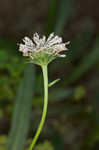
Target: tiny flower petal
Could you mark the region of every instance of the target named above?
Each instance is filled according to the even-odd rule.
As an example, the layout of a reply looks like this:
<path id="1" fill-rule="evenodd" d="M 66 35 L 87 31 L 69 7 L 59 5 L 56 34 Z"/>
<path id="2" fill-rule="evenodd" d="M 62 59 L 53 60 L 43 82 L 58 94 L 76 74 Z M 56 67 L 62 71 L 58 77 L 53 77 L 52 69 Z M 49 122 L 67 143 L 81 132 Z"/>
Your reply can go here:
<path id="1" fill-rule="evenodd" d="M 58 55 L 61 57 L 66 57 L 66 55 L 64 54 L 62 55 Z"/>
<path id="2" fill-rule="evenodd" d="M 28 50 L 25 45 L 21 44 L 20 43 L 19 51 L 20 51 L 24 53 L 28 52 Z"/>
<path id="3" fill-rule="evenodd" d="M 34 45 L 32 41 L 33 40 L 31 40 L 27 37 L 26 36 L 23 40 L 23 41 L 25 44 L 25 45 L 29 46 L 33 46 Z"/>
<path id="4" fill-rule="evenodd" d="M 66 45 L 69 45 L 70 43 L 70 41 L 66 42 Z"/>
<path id="5" fill-rule="evenodd" d="M 51 33 L 48 38 L 47 41 L 48 42 L 54 37 L 54 33 Z"/>
<path id="6" fill-rule="evenodd" d="M 62 51 L 67 50 L 67 49 L 64 43 L 60 43 L 62 44 L 59 44 L 52 46 L 54 50 L 55 48 L 56 52 L 57 50 Z"/>
<path id="7" fill-rule="evenodd" d="M 38 33 L 35 33 L 33 37 L 34 42 L 35 42 L 38 46 L 40 41 Z"/>
<path id="8" fill-rule="evenodd" d="M 46 37 L 44 35 L 43 38 L 41 40 L 41 44 L 43 47 L 46 41 Z"/>
<path id="9" fill-rule="evenodd" d="M 26 51 L 24 54 L 23 52 L 23 56 L 29 56 L 29 55 Z"/>

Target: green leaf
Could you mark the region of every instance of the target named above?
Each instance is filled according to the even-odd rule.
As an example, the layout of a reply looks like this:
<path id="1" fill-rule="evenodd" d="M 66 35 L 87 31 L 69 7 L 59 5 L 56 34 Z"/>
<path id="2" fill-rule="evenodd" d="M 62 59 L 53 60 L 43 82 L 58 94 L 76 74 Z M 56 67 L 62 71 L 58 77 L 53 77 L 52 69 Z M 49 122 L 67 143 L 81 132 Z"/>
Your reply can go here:
<path id="1" fill-rule="evenodd" d="M 7 136 L 3 135 L 0 135 L 0 149 L 5 150 L 6 150 L 5 147 L 7 140 Z"/>
<path id="2" fill-rule="evenodd" d="M 57 8 L 57 0 L 49 0 L 49 10 L 48 19 L 46 27 L 46 34 L 48 35 L 52 32 L 53 32 L 54 27 L 56 18 Z"/>
<path id="3" fill-rule="evenodd" d="M 48 87 L 50 87 L 57 83 L 57 82 L 61 80 L 59 79 L 57 79 L 55 80 L 50 83 L 49 83 Z"/>
<path id="4" fill-rule="evenodd" d="M 81 113 L 82 114 L 83 113 L 84 115 L 84 109 L 81 105 L 75 106 L 74 106 L 71 104 L 65 104 L 58 106 L 57 104 L 57 107 L 53 106 L 49 107 L 48 114 L 49 117 L 52 116 L 56 115 L 54 116 L 59 115 L 57 116 L 62 115 L 66 114 L 64 115 L 68 116 L 72 116 L 70 115 L 75 116 L 76 116 L 76 115 Z"/>
<path id="5" fill-rule="evenodd" d="M 49 14 L 48 19 L 47 28 L 46 32 L 47 30 L 47 35 L 54 31 L 55 33 L 60 34 L 61 34 L 64 28 L 64 26 L 66 23 L 66 22 L 70 16 L 72 11 L 72 8 L 74 8 L 73 5 L 73 0 L 60 0 L 62 1 L 58 0 L 52 0 L 49 5 Z"/>
<path id="6" fill-rule="evenodd" d="M 5 39 L 1 38 L 3 39 L 0 38 L 0 49 L 6 50 L 9 51 L 14 50 L 16 51 L 12 51 L 12 52 L 8 54 L 11 55 L 14 53 L 15 54 L 17 52 L 16 49 L 17 48 L 16 41 L 12 40 L 10 40 L 3 38 Z"/>
<path id="7" fill-rule="evenodd" d="M 91 27 L 92 25 L 90 22 L 88 26 L 86 30 L 85 28 L 85 32 L 79 33 L 79 38 L 78 36 L 74 38 L 69 46 L 70 47 L 69 50 L 67 60 L 68 58 L 69 62 L 79 58 L 82 56 L 84 49 L 87 49 L 90 44 L 91 41 L 93 36 L 93 31 Z"/>
<path id="8" fill-rule="evenodd" d="M 44 141 L 44 143 L 38 144 L 35 149 L 36 150 L 54 150 L 53 146 L 52 145 L 49 141 Z"/>
<path id="9" fill-rule="evenodd" d="M 15 108 L 12 121 L 12 125 L 10 134 L 7 146 L 7 150 L 24 150 L 25 142 L 26 144 L 26 139 L 29 127 L 30 122 L 30 118 L 32 107 L 33 92 L 34 86 L 34 80 L 35 76 L 34 71 L 34 67 L 31 63 L 26 70 L 24 74 L 24 76 L 19 88 L 16 100 Z"/>
<path id="10" fill-rule="evenodd" d="M 76 81 L 81 78 L 84 74 L 85 73 L 94 65 L 99 62 L 99 39 L 97 39 L 95 45 L 89 53 L 89 55 L 85 56 L 79 63 L 79 64 L 75 69 L 74 67 L 74 71 L 73 69 L 71 75 L 68 76 L 70 77 L 66 77 L 67 79 L 65 83 L 65 84 L 69 84 Z"/>
<path id="11" fill-rule="evenodd" d="M 90 150 L 94 149 L 95 144 L 99 142 L 99 124 L 98 124 L 92 129 L 93 130 L 88 133 L 90 134 L 86 136 L 84 140 L 85 145 L 84 143 L 84 145 L 86 146 L 86 150 Z M 85 149 L 85 147 L 84 148 L 82 149 Z"/>
<path id="12" fill-rule="evenodd" d="M 56 101 L 61 101 L 65 99 L 67 100 L 69 98 L 74 96 L 75 89 L 71 88 L 69 89 L 59 88 L 55 88 L 54 90 L 53 88 L 51 92 L 50 90 L 49 97 L 50 101 L 54 102 L 53 101 L 55 102 Z"/>
<path id="13" fill-rule="evenodd" d="M 53 129 L 52 127 L 51 129 L 53 132 L 53 134 L 51 138 L 53 144 L 55 148 L 55 150 L 63 150 L 63 140 L 60 134 L 59 132 L 58 134 L 58 130 L 57 132 L 55 128 Z"/>
<path id="14" fill-rule="evenodd" d="M 64 28 L 64 26 L 66 23 L 71 14 L 72 11 L 73 13 L 73 7 L 74 9 L 73 4 L 73 0 L 61 0 L 61 2 L 60 0 L 57 8 L 56 23 L 54 28 L 55 30 L 54 29 L 55 33 L 60 34 L 61 34 Z"/>

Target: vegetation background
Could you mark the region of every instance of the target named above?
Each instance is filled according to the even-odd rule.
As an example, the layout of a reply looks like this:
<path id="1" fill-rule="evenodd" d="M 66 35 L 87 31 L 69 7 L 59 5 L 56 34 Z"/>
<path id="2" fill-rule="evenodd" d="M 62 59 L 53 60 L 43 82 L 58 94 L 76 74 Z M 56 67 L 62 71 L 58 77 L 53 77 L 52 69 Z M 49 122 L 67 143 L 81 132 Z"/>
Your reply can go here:
<path id="1" fill-rule="evenodd" d="M 51 81 L 57 78 L 61 78 L 61 81 L 49 89 L 49 102 L 48 113 L 45 125 L 35 148 L 35 150 L 98 150 L 99 144 L 99 7 L 98 9 L 99 1 L 97 0 L 22 0 L 8 0 L 4 1 L 0 0 L 0 5 L 0 150 L 22 150 L 27 149 L 36 130 L 40 120 L 43 104 L 43 87 L 42 74 L 40 68 L 30 64 L 26 64 L 26 60 L 18 51 L 18 47 L 17 43 L 20 43 L 22 38 L 26 36 L 32 37 L 33 33 L 37 32 L 48 35 L 52 32 L 62 36 L 64 41 L 71 41 L 71 43 L 68 47 L 67 57 L 63 59 L 58 59 L 49 65 L 49 80 Z"/>

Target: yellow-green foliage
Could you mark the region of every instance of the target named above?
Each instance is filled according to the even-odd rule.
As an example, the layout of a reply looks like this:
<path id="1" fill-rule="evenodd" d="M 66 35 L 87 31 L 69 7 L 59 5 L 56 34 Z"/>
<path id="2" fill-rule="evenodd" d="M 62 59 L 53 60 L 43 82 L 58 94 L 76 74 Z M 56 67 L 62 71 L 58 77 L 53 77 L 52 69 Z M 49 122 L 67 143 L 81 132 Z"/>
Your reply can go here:
<path id="1" fill-rule="evenodd" d="M 49 141 L 45 141 L 44 143 L 40 144 L 37 145 L 35 149 L 36 150 L 54 150 L 53 146 L 52 145 Z"/>
<path id="2" fill-rule="evenodd" d="M 0 150 L 6 150 L 5 147 L 7 139 L 8 138 L 4 135 L 0 136 Z"/>
<path id="3" fill-rule="evenodd" d="M 15 54 L 11 54 L 11 51 L 5 50 L 7 49 L 3 50 L 5 49 L 0 49 L 0 59 L 1 57 L 0 66 L 0 93 L 3 93 L 1 94 L 0 95 L 0 101 L 2 100 L 4 104 L 4 100 L 12 100 L 15 98 L 15 94 L 17 93 L 15 93 L 21 79 L 21 76 L 24 70 L 24 60 L 20 57 Z"/>

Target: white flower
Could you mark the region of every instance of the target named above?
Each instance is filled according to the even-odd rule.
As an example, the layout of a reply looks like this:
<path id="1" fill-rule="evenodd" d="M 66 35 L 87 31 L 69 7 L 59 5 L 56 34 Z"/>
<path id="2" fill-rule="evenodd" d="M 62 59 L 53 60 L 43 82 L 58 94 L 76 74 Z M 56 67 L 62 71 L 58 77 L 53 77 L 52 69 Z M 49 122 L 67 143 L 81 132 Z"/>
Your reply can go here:
<path id="1" fill-rule="evenodd" d="M 32 58 L 32 60 L 36 58 L 37 61 L 37 56 L 39 60 L 41 55 L 42 58 L 42 54 L 45 54 L 46 58 L 48 56 L 46 55 L 53 57 L 57 57 L 57 56 L 61 57 L 65 57 L 66 56 L 59 53 L 66 50 L 67 50 L 66 45 L 70 43 L 71 42 L 64 43 L 62 42 L 62 38 L 58 36 L 55 36 L 54 33 L 51 33 L 48 38 L 47 40 L 45 36 L 44 35 L 41 39 L 38 34 L 39 33 L 35 33 L 33 36 L 33 37 L 32 41 L 30 38 L 26 37 L 23 40 L 24 44 L 20 44 L 19 47 L 19 52 L 20 50 L 23 54 L 23 56 L 30 56 L 28 57 Z"/>

